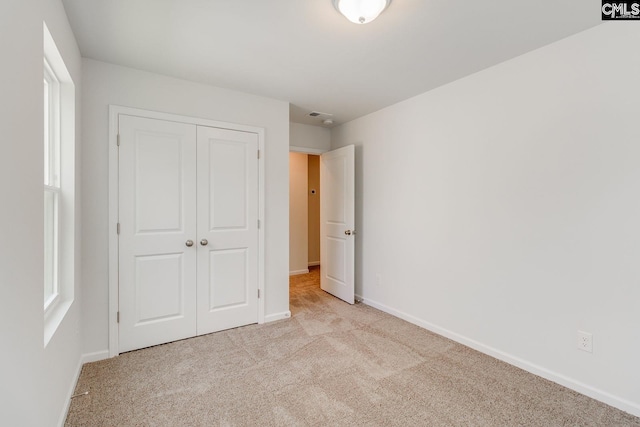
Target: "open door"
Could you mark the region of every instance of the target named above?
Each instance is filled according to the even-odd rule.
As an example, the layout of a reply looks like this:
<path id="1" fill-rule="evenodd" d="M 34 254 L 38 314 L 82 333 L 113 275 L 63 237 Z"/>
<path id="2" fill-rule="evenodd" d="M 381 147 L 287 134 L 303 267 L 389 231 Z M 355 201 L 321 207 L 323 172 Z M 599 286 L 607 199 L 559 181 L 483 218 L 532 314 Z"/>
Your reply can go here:
<path id="1" fill-rule="evenodd" d="M 353 144 L 345 147 L 322 154 L 320 163 L 321 197 L 321 289 L 351 304 L 354 304 L 355 221 L 355 149 Z"/>

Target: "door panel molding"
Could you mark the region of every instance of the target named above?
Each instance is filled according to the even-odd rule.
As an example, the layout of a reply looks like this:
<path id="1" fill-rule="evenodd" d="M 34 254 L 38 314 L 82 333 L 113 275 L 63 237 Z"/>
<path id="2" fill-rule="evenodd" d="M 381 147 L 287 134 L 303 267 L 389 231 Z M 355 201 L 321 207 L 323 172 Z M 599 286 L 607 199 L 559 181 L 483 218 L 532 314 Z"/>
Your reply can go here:
<path id="1" fill-rule="evenodd" d="M 195 167 L 196 155 L 196 126 L 177 122 L 121 115 L 119 119 L 120 144 L 119 161 L 119 200 L 122 208 L 119 213 L 120 230 L 119 237 L 119 351 L 128 351 L 191 337 L 196 326 L 196 248 L 185 246 L 184 242 L 197 236 L 195 212 L 197 179 Z"/>
<path id="2" fill-rule="evenodd" d="M 198 252 L 197 308 L 197 334 L 201 335 L 257 322 L 258 291 L 252 285 L 256 280 L 257 265 L 256 240 L 258 224 L 257 188 L 258 184 L 256 163 L 257 139 L 255 134 L 232 132 L 228 130 L 199 126 L 197 130 L 198 168 L 198 186 L 197 209 L 198 239 L 206 239 L 209 243 Z"/>
<path id="3" fill-rule="evenodd" d="M 109 280 L 108 320 L 109 330 L 109 357 L 117 356 L 120 352 L 118 326 L 119 261 L 118 244 L 119 200 L 119 150 L 118 145 L 119 117 L 123 115 L 217 128 L 256 134 L 258 138 L 258 149 L 264 154 L 265 146 L 265 132 L 263 128 L 213 120 L 192 117 L 115 105 L 109 105 L 109 200 L 108 244 L 109 262 Z M 265 175 L 264 156 L 260 155 L 258 161 L 258 217 L 260 225 L 258 229 L 258 289 L 261 296 L 257 303 L 258 317 L 258 323 L 265 322 L 265 236 Z"/>
<path id="4" fill-rule="evenodd" d="M 321 200 L 320 204 L 321 240 L 321 289 L 349 303 L 354 305 L 355 245 L 355 151 L 353 144 L 325 153 L 320 156 Z"/>

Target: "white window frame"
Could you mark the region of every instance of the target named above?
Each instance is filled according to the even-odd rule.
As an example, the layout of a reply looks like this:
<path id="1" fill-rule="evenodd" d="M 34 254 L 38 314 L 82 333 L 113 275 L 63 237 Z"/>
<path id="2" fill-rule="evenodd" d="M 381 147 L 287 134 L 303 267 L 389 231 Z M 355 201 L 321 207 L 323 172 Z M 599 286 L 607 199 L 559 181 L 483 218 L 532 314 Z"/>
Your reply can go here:
<path id="1" fill-rule="evenodd" d="M 59 210 L 61 194 L 60 171 L 60 83 L 45 56 L 44 61 L 44 82 L 45 86 L 44 97 L 44 153 L 45 232 L 44 238 L 45 252 L 45 264 L 44 305 L 45 315 L 54 308 L 59 299 L 59 239 Z"/>
<path id="2" fill-rule="evenodd" d="M 43 133 L 43 184 L 44 195 L 53 201 L 44 203 L 43 216 L 46 222 L 48 203 L 53 213 L 49 220 L 50 227 L 45 226 L 43 231 L 44 237 L 43 249 L 50 242 L 53 249 L 44 251 L 45 272 L 43 282 L 44 347 L 49 343 L 73 303 L 76 277 L 75 260 L 76 227 L 75 222 L 75 168 L 76 147 L 75 132 L 75 85 L 50 32 L 43 21 L 43 85 L 47 85 L 48 91 L 43 90 L 43 119 L 45 129 Z"/>

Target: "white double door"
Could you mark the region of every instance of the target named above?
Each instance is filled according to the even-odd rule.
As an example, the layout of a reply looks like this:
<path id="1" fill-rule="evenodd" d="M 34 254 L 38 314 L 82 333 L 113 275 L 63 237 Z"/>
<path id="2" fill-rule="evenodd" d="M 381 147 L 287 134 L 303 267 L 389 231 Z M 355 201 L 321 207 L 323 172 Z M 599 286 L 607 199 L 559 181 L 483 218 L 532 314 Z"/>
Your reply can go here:
<path id="1" fill-rule="evenodd" d="M 258 135 L 254 133 L 123 115 L 119 115 L 119 351 L 123 352 L 258 322 Z"/>

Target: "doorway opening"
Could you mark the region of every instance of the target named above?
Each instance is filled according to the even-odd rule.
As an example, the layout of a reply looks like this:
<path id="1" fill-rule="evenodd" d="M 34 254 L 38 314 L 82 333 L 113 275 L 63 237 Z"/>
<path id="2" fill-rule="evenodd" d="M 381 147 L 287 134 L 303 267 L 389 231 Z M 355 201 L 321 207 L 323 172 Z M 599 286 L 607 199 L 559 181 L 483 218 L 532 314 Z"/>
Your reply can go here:
<path id="1" fill-rule="evenodd" d="M 355 146 L 350 145 L 325 152 L 318 156 L 313 153 L 290 152 L 290 251 L 290 277 L 309 274 L 309 269 L 317 267 L 321 264 L 318 274 L 321 289 L 350 304 L 355 302 L 354 275 L 355 249 Z"/>
<path id="2" fill-rule="evenodd" d="M 289 250 L 289 275 L 293 276 L 310 273 L 310 269 L 319 269 L 320 263 L 320 157 L 316 155 L 296 152 L 290 152 L 289 157 L 290 189 L 290 200 L 289 211 L 290 217 Z"/>

